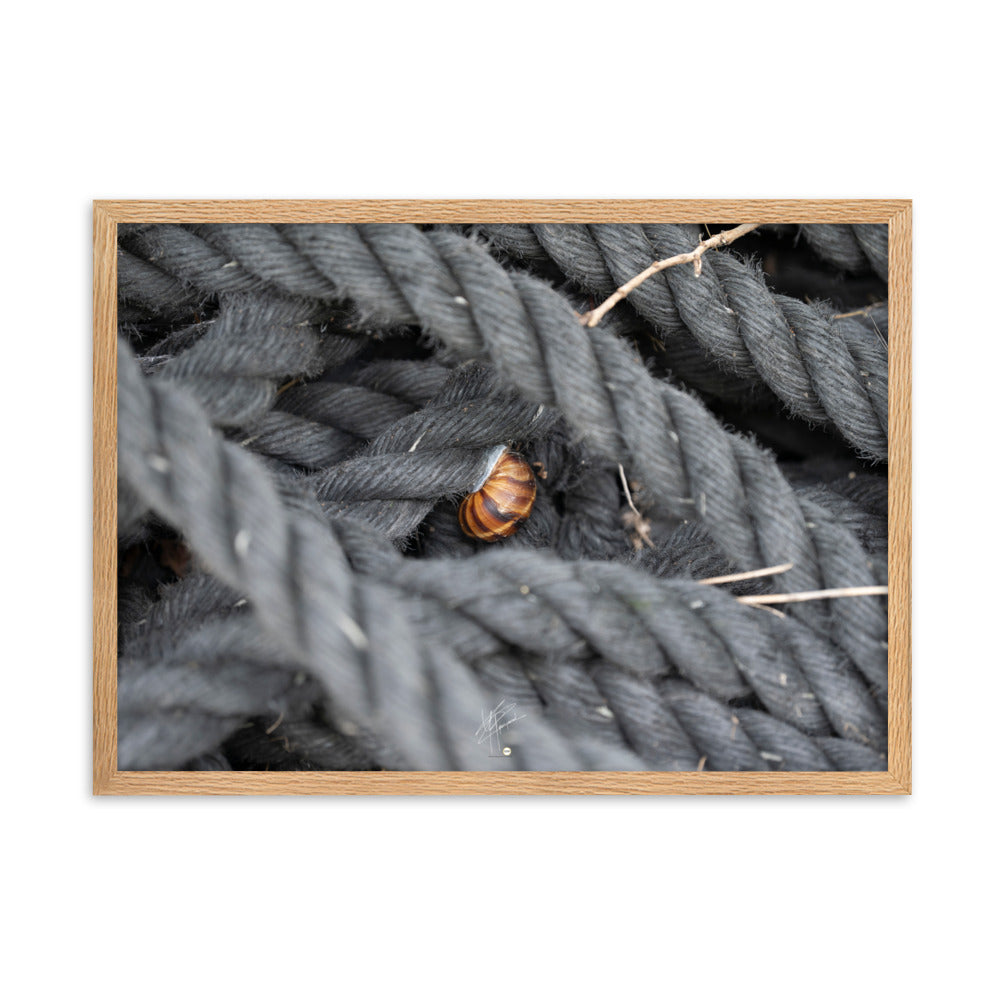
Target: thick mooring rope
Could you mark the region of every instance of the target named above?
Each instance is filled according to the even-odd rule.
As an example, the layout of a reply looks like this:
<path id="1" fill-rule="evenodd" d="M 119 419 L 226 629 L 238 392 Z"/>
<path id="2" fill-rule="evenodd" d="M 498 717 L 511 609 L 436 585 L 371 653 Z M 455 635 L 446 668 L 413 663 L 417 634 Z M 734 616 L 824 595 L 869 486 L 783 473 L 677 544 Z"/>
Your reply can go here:
<path id="1" fill-rule="evenodd" d="M 886 343 L 858 316 L 847 316 L 770 291 L 760 273 L 726 252 L 707 256 L 699 276 L 690 268 L 669 268 L 637 288 L 629 297 L 630 304 L 661 331 L 669 357 L 671 337 L 686 330 L 714 362 L 739 376 L 761 380 L 796 416 L 813 422 L 831 422 L 862 455 L 886 458 L 888 415 L 888 367 Z M 638 226 L 498 225 L 481 227 L 490 240 L 507 251 L 529 259 L 549 258 L 584 290 L 604 298 L 654 260 L 664 259 L 685 251 L 699 240 L 697 226 Z M 825 236 L 823 246 L 841 247 Z"/>
<path id="2" fill-rule="evenodd" d="M 887 744 L 885 599 L 867 596 L 787 605 L 781 616 L 739 601 L 745 589 L 795 591 L 872 586 L 886 582 L 884 477 L 852 461 L 831 436 L 815 436 L 816 455 L 781 459 L 721 422 L 702 400 L 652 373 L 617 319 L 586 328 L 567 297 L 539 278 L 493 259 L 479 240 L 441 226 L 246 226 L 123 228 L 119 259 L 121 300 L 130 305 L 119 350 L 120 539 L 146 552 L 147 579 L 131 567 L 122 586 L 118 749 L 122 768 L 225 767 L 499 769 L 883 769 Z M 456 501 L 480 486 L 502 445 L 521 449 L 539 475 L 532 515 L 512 538 L 489 547 L 460 533 Z M 793 564 L 771 583 L 705 587 L 690 578 L 695 566 L 720 572 L 778 565 Z M 476 730 L 501 698 L 517 705 L 502 754 Z M 194 555 L 190 568 L 149 566 L 157 539 L 178 538 Z M 720 252 L 704 259 L 720 274 L 746 266 Z M 604 245 L 632 227 L 593 227 Z"/>

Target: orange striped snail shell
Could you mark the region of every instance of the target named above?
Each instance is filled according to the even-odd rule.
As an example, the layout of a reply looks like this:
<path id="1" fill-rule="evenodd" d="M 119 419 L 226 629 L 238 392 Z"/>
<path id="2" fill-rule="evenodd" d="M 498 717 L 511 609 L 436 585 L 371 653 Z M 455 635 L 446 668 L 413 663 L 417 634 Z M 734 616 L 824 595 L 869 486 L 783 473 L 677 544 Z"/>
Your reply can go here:
<path id="1" fill-rule="evenodd" d="M 529 516 L 536 496 L 536 481 L 531 467 L 524 458 L 503 448 L 481 487 L 463 500 L 459 508 L 459 523 L 466 536 L 489 542 L 508 537 L 516 531 L 520 523 Z"/>

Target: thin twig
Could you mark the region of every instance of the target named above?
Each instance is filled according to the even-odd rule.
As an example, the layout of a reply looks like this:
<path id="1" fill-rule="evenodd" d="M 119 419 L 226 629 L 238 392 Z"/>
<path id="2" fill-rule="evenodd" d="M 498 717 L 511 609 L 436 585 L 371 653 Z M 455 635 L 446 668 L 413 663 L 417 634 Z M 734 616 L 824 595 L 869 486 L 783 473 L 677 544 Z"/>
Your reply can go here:
<path id="1" fill-rule="evenodd" d="M 737 602 L 753 605 L 765 605 L 775 603 L 790 603 L 829 598 L 888 595 L 888 586 L 860 586 L 844 588 L 781 594 L 769 594 L 741 596 L 736 598 Z"/>
<path id="2" fill-rule="evenodd" d="M 581 316 L 581 320 L 587 327 L 594 327 L 606 313 L 638 286 L 653 275 L 667 268 L 684 263 L 693 263 L 695 276 L 701 276 L 701 257 L 707 250 L 730 244 L 742 236 L 758 228 L 761 224 L 742 224 L 741 225 L 701 241 L 694 250 L 658 261 L 620 287 L 596 308 Z"/>
<path id="3" fill-rule="evenodd" d="M 872 309 L 876 306 L 870 306 L 868 307 L 861 308 L 848 312 L 833 314 L 830 317 L 831 319 L 844 318 L 859 316 L 869 317 Z"/>
<path id="4" fill-rule="evenodd" d="M 701 579 L 695 582 L 706 585 L 711 585 L 728 583 L 784 573 L 793 568 L 793 563 L 789 562 L 780 565 L 722 576 Z"/>
<path id="5" fill-rule="evenodd" d="M 280 395 L 292 387 L 302 383 L 302 379 L 296 377 L 283 384 L 277 391 L 276 395 Z"/>
<path id="6" fill-rule="evenodd" d="M 634 530 L 639 541 L 637 548 L 641 548 L 644 543 L 652 549 L 653 545 L 649 533 L 649 523 L 638 510 L 633 502 L 623 466 L 619 462 L 618 469 L 628 505 L 634 516 L 626 521 L 626 526 Z"/>
<path id="7" fill-rule="evenodd" d="M 878 328 L 874 321 L 871 314 L 874 309 L 880 307 L 881 303 L 876 304 L 849 312 L 831 315 L 831 319 L 855 317 L 856 316 L 862 316 L 869 320 L 873 330 L 881 341 L 884 347 L 888 348 L 888 344 L 885 337 Z"/>
<path id="8" fill-rule="evenodd" d="M 620 462 L 618 465 L 618 469 L 628 505 L 637 516 L 641 517 L 640 513 L 633 502 L 624 470 L 623 466 Z"/>
<path id="9" fill-rule="evenodd" d="M 764 610 L 777 617 L 783 619 L 787 617 L 785 613 L 776 608 L 766 604 L 761 604 L 756 606 L 761 610 Z"/>

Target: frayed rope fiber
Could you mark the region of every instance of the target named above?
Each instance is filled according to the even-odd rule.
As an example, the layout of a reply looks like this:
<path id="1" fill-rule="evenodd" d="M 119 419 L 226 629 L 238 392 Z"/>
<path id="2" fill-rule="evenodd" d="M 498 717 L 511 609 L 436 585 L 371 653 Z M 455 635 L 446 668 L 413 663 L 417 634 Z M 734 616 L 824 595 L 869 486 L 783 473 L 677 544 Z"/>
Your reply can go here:
<path id="1" fill-rule="evenodd" d="M 733 245 L 657 274 L 591 327 L 584 320 L 597 303 L 659 258 L 693 250 L 705 233 L 690 225 L 147 225 L 119 227 L 119 581 L 118 750 L 121 769 L 426 770 L 885 770 L 888 740 L 886 447 L 887 407 L 885 241 L 879 227 L 761 227 Z M 533 508 L 510 536 L 488 543 L 461 530 L 458 503 L 482 487 L 504 446 L 522 456 L 537 476 Z M 773 595 L 859 588 L 867 594 L 763 606 L 749 603 Z M 781 569 L 729 582 L 730 574 Z"/>

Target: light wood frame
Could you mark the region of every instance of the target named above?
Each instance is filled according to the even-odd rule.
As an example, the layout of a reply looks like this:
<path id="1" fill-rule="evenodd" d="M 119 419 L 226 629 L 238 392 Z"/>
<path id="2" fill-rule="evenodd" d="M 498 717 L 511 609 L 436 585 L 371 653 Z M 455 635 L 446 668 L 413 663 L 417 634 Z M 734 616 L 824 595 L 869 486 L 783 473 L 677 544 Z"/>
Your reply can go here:
<path id="1" fill-rule="evenodd" d="M 93 790 L 95 794 L 361 794 L 907 794 L 911 793 L 911 372 L 912 204 L 909 200 L 697 200 L 505 201 L 501 200 L 257 201 L 159 201 L 94 201 L 93 488 Z M 889 227 L 889 624 L 889 751 L 887 772 L 328 772 L 133 772 L 117 770 L 116 606 L 117 602 L 117 370 L 116 365 L 117 225 L 132 222 L 363 222 L 559 222 L 816 223 L 887 223 Z"/>

